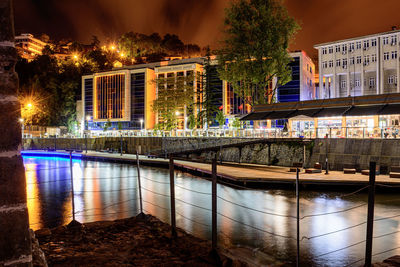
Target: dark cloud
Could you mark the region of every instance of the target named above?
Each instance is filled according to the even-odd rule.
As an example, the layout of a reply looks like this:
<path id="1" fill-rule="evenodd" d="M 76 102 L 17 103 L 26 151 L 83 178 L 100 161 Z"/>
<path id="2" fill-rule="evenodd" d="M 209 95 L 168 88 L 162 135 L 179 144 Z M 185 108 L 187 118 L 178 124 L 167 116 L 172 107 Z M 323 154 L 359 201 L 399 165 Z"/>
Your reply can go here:
<path id="1" fill-rule="evenodd" d="M 222 27 L 224 8 L 229 4 L 230 0 L 14 0 L 16 33 L 29 32 L 36 34 L 47 33 L 53 38 L 58 39 L 69 37 L 84 42 L 89 42 L 92 35 L 96 35 L 103 40 L 113 40 L 125 32 L 132 31 L 149 34 L 153 32 L 158 32 L 162 35 L 168 33 L 178 34 L 184 42 L 196 43 L 202 46 L 209 45 L 215 46 Z M 400 7 L 400 0 L 386 0 L 382 1 L 368 0 L 287 0 L 285 2 L 290 14 L 298 20 L 302 27 L 291 46 L 292 50 L 305 50 L 310 54 L 316 54 L 313 45 L 320 43 L 390 30 L 392 25 L 400 25 L 400 20 L 397 13 Z"/>

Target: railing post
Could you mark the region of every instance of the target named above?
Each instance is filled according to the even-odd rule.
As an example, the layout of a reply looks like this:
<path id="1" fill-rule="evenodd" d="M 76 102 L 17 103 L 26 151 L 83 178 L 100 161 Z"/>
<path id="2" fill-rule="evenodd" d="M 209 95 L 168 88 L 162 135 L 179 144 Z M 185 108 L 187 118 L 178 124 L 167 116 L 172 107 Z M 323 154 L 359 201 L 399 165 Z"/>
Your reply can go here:
<path id="1" fill-rule="evenodd" d="M 72 203 L 72 211 L 73 221 L 75 221 L 75 210 L 74 195 L 74 191 L 73 174 L 73 170 L 72 155 L 72 151 L 70 151 L 70 173 L 71 187 L 71 191 L 72 197 L 71 195 Z"/>
<path id="2" fill-rule="evenodd" d="M 123 148 L 123 145 L 122 132 L 120 132 L 120 154 L 122 157 L 123 154 L 123 150 L 122 152 Z"/>
<path id="3" fill-rule="evenodd" d="M 140 215 L 144 215 L 143 210 L 142 192 L 141 187 L 140 169 L 140 164 L 138 151 L 136 148 L 136 157 L 137 165 L 138 181 L 139 195 Z"/>
<path id="4" fill-rule="evenodd" d="M 363 266 L 369 267 L 371 266 L 372 256 L 372 251 L 373 231 L 374 211 L 375 189 L 375 178 L 376 166 L 376 162 L 370 162 L 369 179 L 369 185 L 368 206 L 367 226 L 366 239 L 365 265 Z"/>
<path id="5" fill-rule="evenodd" d="M 174 163 L 173 156 L 171 153 L 169 156 L 169 161 L 170 181 L 170 194 L 171 214 L 171 219 L 172 233 L 172 237 L 174 237 L 174 239 L 177 235 L 176 230 L 176 222 L 175 203 L 175 196 L 174 177 Z"/>
<path id="6" fill-rule="evenodd" d="M 296 266 L 299 267 L 300 265 L 300 226 L 299 207 L 299 168 L 296 168 L 296 194 L 297 210 L 297 214 L 296 218 L 297 224 L 297 238 L 296 236 L 297 244 L 296 263 Z"/>
<path id="7" fill-rule="evenodd" d="M 217 161 L 216 156 L 212 161 L 212 248 L 214 252 L 217 248 Z"/>

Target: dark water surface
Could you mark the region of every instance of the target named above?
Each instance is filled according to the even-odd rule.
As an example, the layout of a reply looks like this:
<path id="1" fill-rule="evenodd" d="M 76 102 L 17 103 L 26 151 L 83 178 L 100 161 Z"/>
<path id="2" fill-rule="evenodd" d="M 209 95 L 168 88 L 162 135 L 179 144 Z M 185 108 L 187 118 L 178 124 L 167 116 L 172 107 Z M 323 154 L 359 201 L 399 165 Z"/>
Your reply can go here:
<path id="1" fill-rule="evenodd" d="M 228 186 L 218 185 L 218 230 L 220 243 L 248 246 L 259 249 L 291 265 L 295 263 L 296 255 L 296 200 L 294 190 L 250 190 L 234 189 Z M 367 196 L 366 192 L 348 196 L 336 192 L 301 191 L 300 196 L 300 217 L 312 215 L 301 220 L 301 266 L 345 266 L 363 258 L 365 253 L 365 246 L 367 207 Z M 137 215 L 139 211 L 139 196 L 137 188 L 137 168 L 132 165 L 89 161 L 73 160 L 73 167 L 76 219 L 81 222 L 118 219 Z M 53 227 L 71 222 L 72 217 L 71 190 L 69 159 L 46 157 L 26 157 L 24 161 L 26 172 L 28 206 L 31 228 Z M 176 176 L 176 193 L 177 225 L 187 231 L 199 237 L 211 239 L 211 182 L 177 171 Z M 400 236 L 399 232 L 400 212 L 400 194 L 383 193 L 376 196 L 373 250 L 373 261 L 380 261 L 400 252 Z M 169 223 L 169 171 L 165 169 L 141 166 L 143 203 L 144 211 L 155 216 Z M 354 266 L 362 266 L 363 261 L 358 261 Z"/>

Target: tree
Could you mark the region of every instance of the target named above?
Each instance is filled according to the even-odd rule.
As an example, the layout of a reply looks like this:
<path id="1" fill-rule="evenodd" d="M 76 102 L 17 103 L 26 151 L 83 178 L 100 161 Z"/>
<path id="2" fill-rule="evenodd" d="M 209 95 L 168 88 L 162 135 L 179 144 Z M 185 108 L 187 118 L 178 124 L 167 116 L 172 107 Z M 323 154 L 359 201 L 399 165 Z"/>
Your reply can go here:
<path id="1" fill-rule="evenodd" d="M 153 103 L 153 110 L 158 113 L 159 121 L 156 126 L 158 130 L 172 130 L 178 128 L 178 116 L 175 112 L 183 113 L 185 106 L 187 109 L 188 113 L 187 115 L 193 114 L 194 94 L 193 86 L 194 80 L 194 75 L 180 76 L 178 72 L 178 76 L 173 75 L 165 77 L 160 76 L 154 80 L 158 89 L 158 94 L 157 98 Z"/>
<path id="2" fill-rule="evenodd" d="M 222 111 L 218 111 L 216 114 L 216 118 L 215 118 L 220 128 L 222 128 L 222 127 L 225 123 L 225 116 L 223 112 Z"/>
<path id="3" fill-rule="evenodd" d="M 287 64 L 292 60 L 287 52 L 289 43 L 299 27 L 295 20 L 289 16 L 287 11 L 280 0 L 236 0 L 226 9 L 225 20 L 224 38 L 219 53 L 219 71 L 221 78 L 226 80 L 233 86 L 234 92 L 240 96 L 246 103 L 252 106 L 255 104 L 270 103 L 274 97 L 277 86 L 273 84 L 273 79 L 278 78 L 279 84 L 284 84 L 290 81 L 291 77 L 291 71 Z"/>

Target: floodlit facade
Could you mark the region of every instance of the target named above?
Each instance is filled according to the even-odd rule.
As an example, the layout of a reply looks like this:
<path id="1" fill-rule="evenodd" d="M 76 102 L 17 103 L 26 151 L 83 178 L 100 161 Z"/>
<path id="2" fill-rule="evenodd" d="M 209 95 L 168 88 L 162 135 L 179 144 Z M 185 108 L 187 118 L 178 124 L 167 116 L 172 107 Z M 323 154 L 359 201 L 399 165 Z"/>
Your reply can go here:
<path id="1" fill-rule="evenodd" d="M 17 50 L 22 58 L 24 58 L 28 60 L 28 61 L 33 60 L 36 56 L 41 55 L 42 55 L 42 52 L 43 48 L 48 44 L 36 38 L 31 34 L 29 34 L 25 33 L 17 36 L 15 36 L 15 43 Z"/>
<path id="2" fill-rule="evenodd" d="M 314 46 L 318 51 L 319 59 L 319 86 L 318 99 L 336 98 L 339 97 L 387 94 L 400 92 L 400 87 L 398 80 L 400 69 L 399 64 L 400 42 L 400 30 L 393 29 L 392 31 L 325 43 Z"/>

